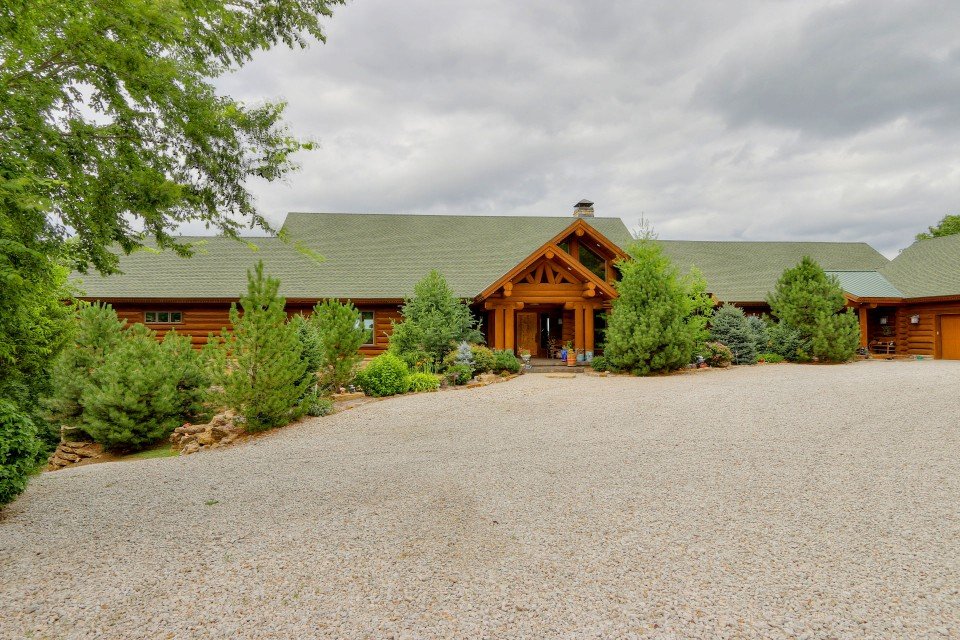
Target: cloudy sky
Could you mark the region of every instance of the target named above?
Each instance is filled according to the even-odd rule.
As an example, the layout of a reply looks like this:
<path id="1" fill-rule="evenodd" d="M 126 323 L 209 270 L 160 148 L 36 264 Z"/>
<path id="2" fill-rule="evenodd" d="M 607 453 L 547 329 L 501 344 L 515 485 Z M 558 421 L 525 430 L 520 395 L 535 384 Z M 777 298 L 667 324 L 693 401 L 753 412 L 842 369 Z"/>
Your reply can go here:
<path id="1" fill-rule="evenodd" d="M 500 0 L 441 2 L 425 0 L 356 0 L 338 9 L 327 27 L 328 43 L 304 51 L 274 50 L 218 83 L 224 92 L 246 100 L 283 99 L 289 102 L 287 119 L 295 134 L 318 141 L 320 149 L 298 155 L 302 170 L 281 184 L 252 185 L 262 210 L 272 221 L 281 221 L 287 211 L 567 215 L 580 197 L 595 200 L 597 215 L 622 217 L 630 227 L 644 214 L 664 239 L 864 240 L 891 256 L 910 242 L 914 234 L 960 207 L 960 2 L 907 0 L 761 2 Z"/>

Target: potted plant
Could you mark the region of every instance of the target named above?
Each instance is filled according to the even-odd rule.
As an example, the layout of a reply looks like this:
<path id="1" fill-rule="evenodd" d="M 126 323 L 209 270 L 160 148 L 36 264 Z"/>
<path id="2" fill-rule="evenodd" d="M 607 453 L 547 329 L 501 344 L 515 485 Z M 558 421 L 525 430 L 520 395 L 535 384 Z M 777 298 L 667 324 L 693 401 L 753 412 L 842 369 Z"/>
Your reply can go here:
<path id="1" fill-rule="evenodd" d="M 524 364 L 524 369 L 529 369 L 530 365 L 531 353 L 529 349 L 524 348 L 519 351 L 520 357 Z"/>
<path id="2" fill-rule="evenodd" d="M 572 367 L 576 365 L 577 358 L 577 354 L 573 347 L 572 343 L 568 341 L 565 348 L 566 352 L 565 358 L 568 367 Z"/>

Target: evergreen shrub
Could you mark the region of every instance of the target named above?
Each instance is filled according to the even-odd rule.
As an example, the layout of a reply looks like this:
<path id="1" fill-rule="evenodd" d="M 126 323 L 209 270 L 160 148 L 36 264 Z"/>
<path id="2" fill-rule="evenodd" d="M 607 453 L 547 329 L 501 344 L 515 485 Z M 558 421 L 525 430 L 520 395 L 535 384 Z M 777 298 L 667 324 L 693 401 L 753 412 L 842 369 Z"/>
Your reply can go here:
<path id="1" fill-rule="evenodd" d="M 412 368 L 419 368 L 424 364 L 429 364 L 436 368 L 440 367 L 447 355 L 463 342 L 472 343 L 482 342 L 483 337 L 478 328 L 478 322 L 465 302 L 456 297 L 441 274 L 434 269 L 414 287 L 414 296 L 406 301 L 402 309 L 403 321 L 395 325 L 390 340 L 390 351 L 402 358 Z"/>
<path id="2" fill-rule="evenodd" d="M 718 342 L 728 347 L 733 354 L 732 363 L 739 365 L 756 363 L 757 355 L 756 347 L 758 339 L 747 318 L 742 310 L 730 304 L 725 304 L 714 312 L 711 322 L 710 337 L 713 342 Z"/>
<path id="3" fill-rule="evenodd" d="M 495 359 L 493 351 L 489 348 L 481 345 L 471 345 L 471 352 L 473 363 L 473 373 L 476 375 L 489 372 L 493 370 Z"/>
<path id="4" fill-rule="evenodd" d="M 596 371 L 610 371 L 610 365 L 608 360 L 605 356 L 600 355 L 594 357 L 590 363 L 592 368 Z"/>
<path id="5" fill-rule="evenodd" d="M 771 353 L 762 353 L 758 355 L 758 361 L 771 364 L 781 363 L 785 361 L 784 357 L 776 353 L 769 352 Z"/>
<path id="6" fill-rule="evenodd" d="M 518 373 L 522 365 L 521 361 L 516 357 L 512 351 L 508 350 L 493 350 L 493 365 L 491 370 L 495 373 Z"/>
<path id="7" fill-rule="evenodd" d="M 51 378 L 51 393 L 45 402 L 49 423 L 49 438 L 55 442 L 59 440 L 59 429 L 61 425 L 80 426 L 83 409 L 81 398 L 90 381 L 92 373 L 102 365 L 108 353 L 115 349 L 122 339 L 124 322 L 120 321 L 112 307 L 98 303 L 89 304 L 80 302 L 77 306 L 72 327 L 72 339 L 67 348 L 62 351 L 53 366 Z"/>
<path id="8" fill-rule="evenodd" d="M 310 318 L 310 324 L 315 328 L 319 344 L 319 359 L 318 366 L 321 390 L 328 393 L 335 393 L 350 384 L 353 380 L 362 357 L 359 350 L 366 340 L 360 312 L 350 303 L 342 303 L 337 300 L 325 300 L 316 305 Z"/>
<path id="9" fill-rule="evenodd" d="M 334 413 L 334 406 L 331 398 L 314 396 L 307 400 L 306 409 L 307 415 L 314 417 L 326 416 Z"/>
<path id="10" fill-rule="evenodd" d="M 802 361 L 801 353 L 809 353 L 809 340 L 805 340 L 797 329 L 793 327 L 786 322 L 782 320 L 770 324 L 767 329 L 770 351 L 789 361 Z"/>
<path id="11" fill-rule="evenodd" d="M 768 329 L 768 322 L 761 316 L 751 315 L 747 317 L 748 324 L 753 335 L 755 344 L 755 350 L 758 354 L 770 351 Z"/>
<path id="12" fill-rule="evenodd" d="M 466 384 L 472 379 L 473 375 L 471 366 L 467 364 L 457 363 L 448 367 L 445 373 L 445 377 L 448 383 L 452 385 L 462 385 Z"/>
<path id="13" fill-rule="evenodd" d="M 355 381 L 364 391 L 368 395 L 376 397 L 390 396 L 407 392 L 409 383 L 409 369 L 407 365 L 402 359 L 391 353 L 385 353 L 376 357 L 364 368 L 358 372 Z"/>
<path id="14" fill-rule="evenodd" d="M 724 368 L 729 367 L 733 359 L 733 353 L 728 347 L 720 343 L 714 342 L 708 342 L 703 345 L 702 354 L 706 363 L 711 367 Z"/>
<path id="15" fill-rule="evenodd" d="M 164 349 L 157 339 L 155 333 L 142 324 L 135 324 L 125 332 L 119 344 L 107 354 L 101 366 L 94 370 L 81 396 L 82 414 L 82 429 L 96 441 L 111 449 L 138 450 L 148 446 L 167 436 L 178 426 L 183 423 L 187 409 L 194 401 L 193 388 L 182 394 L 178 386 L 182 379 L 178 371 L 170 371 L 174 363 L 168 355 L 175 347 Z"/>

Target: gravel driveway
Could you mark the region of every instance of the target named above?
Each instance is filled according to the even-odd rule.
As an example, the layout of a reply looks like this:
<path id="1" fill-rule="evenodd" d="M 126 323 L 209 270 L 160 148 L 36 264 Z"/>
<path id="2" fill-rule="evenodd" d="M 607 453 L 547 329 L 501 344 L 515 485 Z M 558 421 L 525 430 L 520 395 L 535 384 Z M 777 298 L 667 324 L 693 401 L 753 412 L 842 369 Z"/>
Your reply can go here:
<path id="1" fill-rule="evenodd" d="M 287 428 L 247 445 L 180 458 L 102 464 L 44 474 L 0 518 L 0 638 L 607 637 L 919 638 L 960 636 L 960 362 L 861 362 L 845 366 L 759 366 L 645 379 L 623 377 L 556 379 L 534 374 L 486 388 L 390 399 Z"/>

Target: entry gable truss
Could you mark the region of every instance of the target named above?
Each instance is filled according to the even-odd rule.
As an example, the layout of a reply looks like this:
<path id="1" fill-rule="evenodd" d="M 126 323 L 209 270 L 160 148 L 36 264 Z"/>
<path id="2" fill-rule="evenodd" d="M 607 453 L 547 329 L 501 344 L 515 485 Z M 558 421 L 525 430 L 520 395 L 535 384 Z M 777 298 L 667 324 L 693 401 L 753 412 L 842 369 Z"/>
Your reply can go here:
<path id="1" fill-rule="evenodd" d="M 478 295 L 474 301 L 485 302 L 488 309 L 510 301 L 519 309 L 523 303 L 564 303 L 593 300 L 598 302 L 616 297 L 616 292 L 612 285 L 597 276 L 553 243 L 549 242 L 541 247 Z"/>

